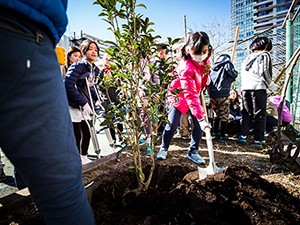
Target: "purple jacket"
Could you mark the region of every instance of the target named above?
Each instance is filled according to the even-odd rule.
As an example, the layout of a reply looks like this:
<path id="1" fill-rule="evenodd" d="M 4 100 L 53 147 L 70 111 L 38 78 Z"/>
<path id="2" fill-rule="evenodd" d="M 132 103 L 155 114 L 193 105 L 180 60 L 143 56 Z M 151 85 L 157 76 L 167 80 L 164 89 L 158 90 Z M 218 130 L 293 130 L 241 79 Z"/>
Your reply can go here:
<path id="1" fill-rule="evenodd" d="M 284 103 L 283 108 L 282 121 L 286 122 L 290 122 L 292 121 L 292 117 L 290 112 L 287 106 Z M 268 98 L 275 106 L 277 108 L 277 112 L 280 104 L 281 96 L 272 96 Z"/>

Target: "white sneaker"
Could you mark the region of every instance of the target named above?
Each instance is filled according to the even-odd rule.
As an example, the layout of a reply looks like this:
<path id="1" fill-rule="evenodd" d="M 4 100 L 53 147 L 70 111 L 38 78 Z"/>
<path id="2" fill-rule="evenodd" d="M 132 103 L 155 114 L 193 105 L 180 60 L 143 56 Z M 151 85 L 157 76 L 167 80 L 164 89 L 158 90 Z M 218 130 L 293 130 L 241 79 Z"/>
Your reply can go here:
<path id="1" fill-rule="evenodd" d="M 82 154 L 81 157 L 82 165 L 84 165 L 88 163 L 93 162 L 87 158 L 87 155 L 83 156 Z"/>

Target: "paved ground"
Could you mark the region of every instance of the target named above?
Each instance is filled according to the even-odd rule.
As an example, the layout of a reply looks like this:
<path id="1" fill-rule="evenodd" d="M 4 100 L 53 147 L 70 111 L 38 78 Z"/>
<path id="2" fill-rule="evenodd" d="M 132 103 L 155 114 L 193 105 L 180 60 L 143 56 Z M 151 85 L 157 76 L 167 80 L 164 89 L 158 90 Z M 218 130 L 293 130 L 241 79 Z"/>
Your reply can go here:
<path id="1" fill-rule="evenodd" d="M 15 185 L 13 175 L 14 168 L 10 161 L 7 158 L 0 148 L 1 160 L 1 161 L 5 163 L 4 171 L 5 173 L 8 177 L 5 182 L 0 182 L 0 198 L 11 194 L 19 190 L 15 187 Z M 114 152 L 114 148 L 113 150 L 109 145 L 104 131 L 101 131 L 98 135 L 97 133 L 98 140 L 100 145 L 101 151 L 99 156 L 102 157 L 110 154 Z M 89 150 L 88 151 L 88 155 L 96 155 L 93 146 L 92 142 L 90 142 Z M 99 122 L 97 122 L 96 127 L 96 129 L 99 129 Z"/>

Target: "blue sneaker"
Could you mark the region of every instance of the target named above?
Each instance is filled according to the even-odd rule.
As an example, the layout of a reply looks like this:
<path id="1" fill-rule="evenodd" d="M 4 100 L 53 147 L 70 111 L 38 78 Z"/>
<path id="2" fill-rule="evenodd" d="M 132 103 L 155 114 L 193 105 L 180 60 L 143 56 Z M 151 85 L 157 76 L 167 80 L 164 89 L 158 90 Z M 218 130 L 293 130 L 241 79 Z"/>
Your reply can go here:
<path id="1" fill-rule="evenodd" d="M 197 153 L 192 153 L 188 152 L 187 158 L 188 158 L 194 162 L 198 164 L 205 164 L 205 160 Z"/>
<path id="2" fill-rule="evenodd" d="M 157 159 L 161 159 L 162 160 L 166 159 L 166 158 L 168 151 L 164 150 L 160 150 L 157 155 Z"/>
<path id="3" fill-rule="evenodd" d="M 240 135 L 238 139 L 236 141 L 240 143 L 246 143 L 247 142 L 246 137 L 247 136 L 241 135 Z"/>
<path id="4" fill-rule="evenodd" d="M 255 141 L 255 139 L 253 145 L 258 147 L 262 147 L 262 144 L 264 144 L 260 141 Z"/>
<path id="5" fill-rule="evenodd" d="M 139 144 L 141 144 L 145 143 L 145 139 L 139 139 Z"/>
<path id="6" fill-rule="evenodd" d="M 150 144 L 147 143 L 147 148 L 146 155 L 150 156 L 151 154 L 151 149 Z M 152 154 L 154 154 L 154 146 L 152 143 Z"/>

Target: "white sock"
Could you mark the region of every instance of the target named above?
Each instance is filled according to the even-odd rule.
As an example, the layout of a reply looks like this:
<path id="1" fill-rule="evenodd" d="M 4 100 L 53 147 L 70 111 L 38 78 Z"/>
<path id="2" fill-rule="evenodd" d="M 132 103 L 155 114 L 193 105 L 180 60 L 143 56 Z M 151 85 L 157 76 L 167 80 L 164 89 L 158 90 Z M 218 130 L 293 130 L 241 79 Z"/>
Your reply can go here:
<path id="1" fill-rule="evenodd" d="M 151 137 L 147 138 L 147 144 L 150 144 L 151 142 Z"/>

